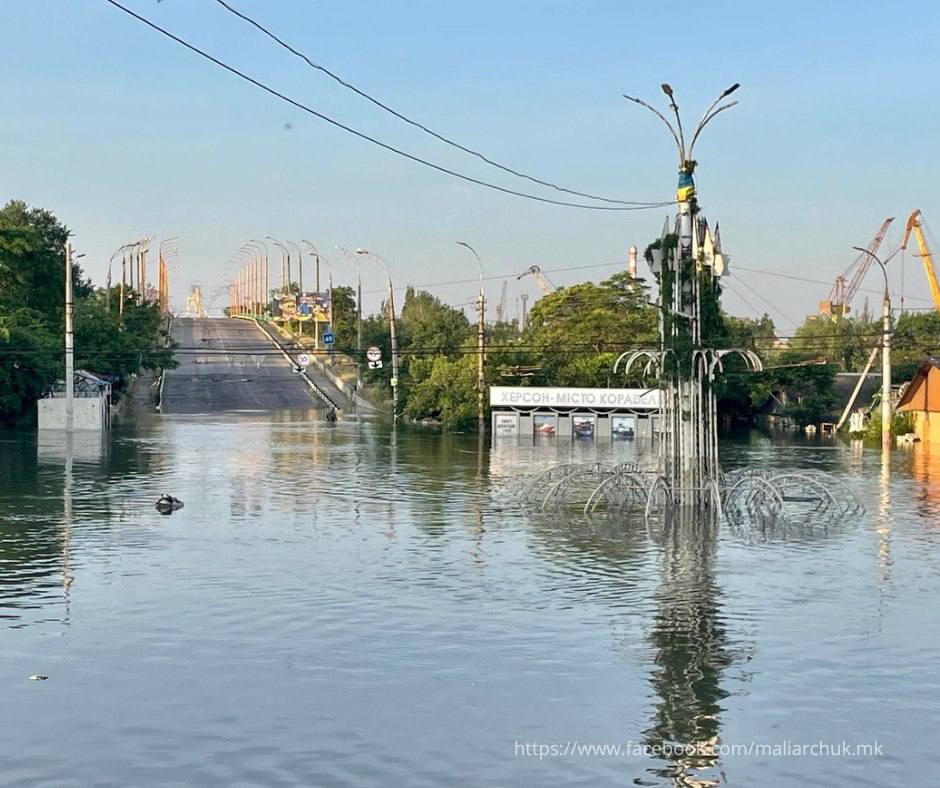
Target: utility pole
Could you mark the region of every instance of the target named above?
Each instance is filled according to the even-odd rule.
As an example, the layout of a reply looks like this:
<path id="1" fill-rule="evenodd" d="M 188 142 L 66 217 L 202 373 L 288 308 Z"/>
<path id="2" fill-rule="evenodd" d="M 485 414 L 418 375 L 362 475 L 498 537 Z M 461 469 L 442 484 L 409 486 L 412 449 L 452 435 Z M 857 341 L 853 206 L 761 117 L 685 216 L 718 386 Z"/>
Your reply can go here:
<path id="1" fill-rule="evenodd" d="M 143 244 L 139 247 L 138 260 L 138 304 L 143 304 L 145 300 L 146 265 L 146 248 Z"/>
<path id="2" fill-rule="evenodd" d="M 528 293 L 523 292 L 520 296 L 522 305 L 520 319 L 520 332 L 524 331 L 527 327 L 527 307 Z"/>
<path id="3" fill-rule="evenodd" d="M 469 244 L 459 240 L 457 244 L 466 248 L 473 254 L 477 261 L 479 268 L 479 282 L 480 286 L 478 300 L 478 325 L 477 329 L 478 359 L 477 389 L 478 409 L 478 428 L 481 433 L 485 430 L 485 407 L 484 403 L 485 385 L 485 304 L 484 277 L 481 259 L 475 249 Z"/>
<path id="4" fill-rule="evenodd" d="M 72 258 L 72 249 L 70 241 L 66 241 L 65 248 L 65 382 L 66 416 L 66 433 L 72 433 L 74 425 L 74 356 L 73 309 Z"/>
<path id="5" fill-rule="evenodd" d="M 882 375 L 882 446 L 886 448 L 891 446 L 893 414 L 891 398 L 891 381 L 892 377 L 891 358 L 891 338 L 892 332 L 890 299 L 887 287 L 883 299 L 883 342 Z"/>
<path id="6" fill-rule="evenodd" d="M 328 284 L 328 312 L 329 328 L 332 333 L 334 330 L 333 322 L 334 318 L 333 313 L 333 291 L 332 274 L 330 269 Z M 333 343 L 328 344 L 330 366 L 334 366 Z"/>
<path id="7" fill-rule="evenodd" d="M 398 418 L 398 396 L 399 374 L 399 362 L 397 346 L 394 301 L 394 297 L 391 279 L 389 275 L 388 280 L 388 303 L 390 334 L 392 377 L 391 381 L 393 400 L 393 422 L 397 422 Z"/>
<path id="8" fill-rule="evenodd" d="M 122 269 L 119 297 L 119 318 L 123 318 L 125 290 L 126 270 L 127 256 L 125 251 L 122 255 L 121 265 Z"/>
<path id="9" fill-rule="evenodd" d="M 357 381 L 356 383 L 357 391 L 361 391 L 363 386 L 362 381 L 362 300 L 361 277 L 359 270 L 359 266 L 357 261 L 357 352 L 356 356 L 357 374 Z"/>
<path id="10" fill-rule="evenodd" d="M 485 408 L 484 401 L 485 379 L 484 369 L 485 359 L 485 299 L 482 278 L 481 276 L 481 287 L 479 295 L 479 314 L 477 334 L 478 338 L 478 378 L 477 382 L 478 396 L 478 427 L 481 434 L 485 431 Z"/>

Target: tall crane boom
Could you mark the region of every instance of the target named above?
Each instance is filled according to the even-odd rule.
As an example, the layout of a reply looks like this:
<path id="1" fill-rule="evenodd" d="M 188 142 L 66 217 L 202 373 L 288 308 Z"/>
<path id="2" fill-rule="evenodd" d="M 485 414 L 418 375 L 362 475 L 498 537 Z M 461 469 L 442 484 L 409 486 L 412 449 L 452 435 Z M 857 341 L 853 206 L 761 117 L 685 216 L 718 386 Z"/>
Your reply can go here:
<path id="1" fill-rule="evenodd" d="M 876 254 L 882 243 L 889 227 L 895 218 L 890 216 L 884 221 L 875 235 L 867 246 L 868 253 L 861 253 L 844 274 L 840 274 L 836 279 L 827 299 L 819 303 L 819 313 L 837 317 L 843 316 L 849 312 L 851 303 L 872 263 L 872 255 Z M 854 271 L 850 280 L 845 279 L 849 271 Z"/>
<path id="2" fill-rule="evenodd" d="M 505 307 L 507 291 L 507 279 L 502 282 L 501 295 L 496 308 L 496 312 L 497 322 L 500 323 L 504 322 L 505 318 Z"/>
<path id="3" fill-rule="evenodd" d="M 913 231 L 919 247 L 919 255 L 922 260 L 935 308 L 940 312 L 940 287 L 933 266 L 931 257 L 922 228 L 922 212 L 917 208 L 910 215 L 907 221 L 903 238 L 900 249 L 906 250 L 911 232 Z"/>
<path id="4" fill-rule="evenodd" d="M 532 265 L 528 269 L 517 276 L 517 280 L 531 274 L 544 294 L 550 294 L 556 289 L 542 272 L 540 266 L 536 265 Z"/>

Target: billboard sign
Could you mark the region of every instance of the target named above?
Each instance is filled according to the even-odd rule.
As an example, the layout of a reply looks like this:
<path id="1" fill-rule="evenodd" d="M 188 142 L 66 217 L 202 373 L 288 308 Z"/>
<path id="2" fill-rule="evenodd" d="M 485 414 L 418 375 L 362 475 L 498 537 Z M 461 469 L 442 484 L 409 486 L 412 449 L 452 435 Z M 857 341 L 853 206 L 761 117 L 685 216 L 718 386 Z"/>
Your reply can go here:
<path id="1" fill-rule="evenodd" d="M 659 409 L 660 399 L 658 389 L 623 389 L 577 388 L 521 387 L 491 386 L 490 391 L 490 405 L 494 407 L 555 408 L 561 407 L 648 411 Z"/>
<path id="2" fill-rule="evenodd" d="M 301 315 L 316 322 L 328 322 L 330 307 L 329 292 L 306 292 L 300 296 L 298 300 L 299 304 L 298 308 Z"/>

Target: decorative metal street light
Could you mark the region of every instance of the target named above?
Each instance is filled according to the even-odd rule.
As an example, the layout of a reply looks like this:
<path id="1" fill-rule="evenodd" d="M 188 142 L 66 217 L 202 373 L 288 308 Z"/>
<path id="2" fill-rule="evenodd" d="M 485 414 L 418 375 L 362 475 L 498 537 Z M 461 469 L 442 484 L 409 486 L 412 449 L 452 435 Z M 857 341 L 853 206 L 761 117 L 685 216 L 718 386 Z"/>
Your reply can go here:
<path id="1" fill-rule="evenodd" d="M 891 347 L 892 325 L 890 297 L 888 276 L 885 263 L 873 252 L 861 247 L 853 246 L 853 249 L 868 255 L 878 264 L 882 272 L 884 281 L 883 304 L 882 359 L 881 429 L 883 449 L 891 446 L 891 432 L 893 417 L 893 411 L 891 399 L 891 380 L 892 376 L 891 361 Z"/>

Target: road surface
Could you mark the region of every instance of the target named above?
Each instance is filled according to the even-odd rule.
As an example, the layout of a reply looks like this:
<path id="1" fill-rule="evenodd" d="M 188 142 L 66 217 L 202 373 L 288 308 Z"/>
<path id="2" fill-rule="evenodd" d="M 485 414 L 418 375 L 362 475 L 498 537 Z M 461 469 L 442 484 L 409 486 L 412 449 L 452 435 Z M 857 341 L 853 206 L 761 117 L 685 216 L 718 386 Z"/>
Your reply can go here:
<path id="1" fill-rule="evenodd" d="M 171 325 L 172 335 L 179 347 L 174 354 L 180 366 L 165 373 L 162 413 L 211 413 L 223 411 L 326 408 L 325 403 L 317 397 L 301 377 L 292 370 L 291 365 L 257 326 L 248 321 L 224 318 L 176 318 Z"/>

